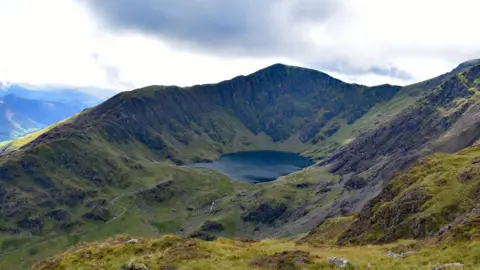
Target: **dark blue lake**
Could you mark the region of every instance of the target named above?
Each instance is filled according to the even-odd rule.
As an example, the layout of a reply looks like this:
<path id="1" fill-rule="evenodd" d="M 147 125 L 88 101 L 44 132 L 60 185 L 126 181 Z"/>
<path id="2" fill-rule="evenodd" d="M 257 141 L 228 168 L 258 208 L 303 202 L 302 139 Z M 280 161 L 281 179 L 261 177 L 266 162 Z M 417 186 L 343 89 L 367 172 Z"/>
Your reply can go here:
<path id="1" fill-rule="evenodd" d="M 216 161 L 207 163 L 199 163 L 189 164 L 189 166 L 196 167 L 214 169 L 228 176 L 233 179 L 250 182 L 265 182 L 272 181 L 280 177 L 294 172 L 300 170 L 313 164 L 309 159 L 294 153 L 275 151 L 251 151 L 247 152 L 240 152 L 223 155 Z"/>

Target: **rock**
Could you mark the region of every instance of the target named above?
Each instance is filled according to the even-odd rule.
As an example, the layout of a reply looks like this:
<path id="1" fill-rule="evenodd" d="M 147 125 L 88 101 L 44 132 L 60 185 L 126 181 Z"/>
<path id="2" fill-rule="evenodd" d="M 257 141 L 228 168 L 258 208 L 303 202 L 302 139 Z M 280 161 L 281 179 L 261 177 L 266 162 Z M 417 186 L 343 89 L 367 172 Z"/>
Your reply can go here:
<path id="1" fill-rule="evenodd" d="M 300 250 L 293 251 L 286 251 L 277 253 L 270 255 L 261 256 L 255 259 L 250 262 L 250 266 L 258 267 L 261 269 L 303 269 L 307 265 L 313 263 L 312 257 L 310 253 Z"/>
<path id="2" fill-rule="evenodd" d="M 42 231 L 44 226 L 44 222 L 42 219 L 35 217 L 29 217 L 31 218 L 24 219 L 18 222 L 17 223 L 17 224 L 20 228 L 29 230 L 32 232 L 38 232 Z"/>
<path id="3" fill-rule="evenodd" d="M 129 262 L 129 263 L 122 265 L 119 270 L 149 270 L 149 268 L 144 264 L 143 263 Z"/>
<path id="4" fill-rule="evenodd" d="M 204 231 L 215 231 L 219 232 L 224 230 L 224 226 L 220 223 L 213 221 L 208 220 L 201 226 L 201 230 Z"/>
<path id="5" fill-rule="evenodd" d="M 448 268 L 457 267 L 463 267 L 464 265 L 465 264 L 457 263 L 448 263 L 450 264 L 446 264 L 439 266 L 434 266 L 430 269 L 435 270 L 439 270 Z"/>
<path id="6" fill-rule="evenodd" d="M 397 253 L 392 251 L 388 251 L 387 254 L 387 256 L 394 258 L 403 258 L 408 255 L 411 254 L 416 253 L 415 251 L 411 251 L 402 253 Z"/>
<path id="7" fill-rule="evenodd" d="M 341 127 L 340 123 L 336 122 L 330 126 L 324 133 L 327 137 L 330 137 L 336 133 Z"/>
<path id="8" fill-rule="evenodd" d="M 469 168 L 465 169 L 464 169 L 459 172 L 457 176 L 457 180 L 462 183 L 467 183 L 472 181 L 480 176 L 480 167 L 477 166 Z"/>
<path id="9" fill-rule="evenodd" d="M 304 189 L 302 188 L 307 188 L 310 186 L 306 183 L 299 183 L 298 185 L 297 183 L 295 187 L 297 188 Z"/>
<path id="10" fill-rule="evenodd" d="M 353 176 L 345 182 L 344 187 L 348 190 L 358 190 L 368 185 L 368 183 L 364 178 L 357 176 Z"/>
<path id="11" fill-rule="evenodd" d="M 212 241 L 216 240 L 216 236 L 208 234 L 208 233 L 201 231 L 196 231 L 198 232 L 194 232 L 188 236 L 190 237 L 188 238 L 193 238 L 200 239 L 206 241 Z"/>
<path id="12" fill-rule="evenodd" d="M 247 222 L 257 222 L 266 224 L 271 223 L 285 212 L 287 208 L 284 204 L 280 203 L 281 204 L 273 203 L 263 203 L 255 210 L 250 212 L 243 215 L 242 214 L 242 219 Z"/>
<path id="13" fill-rule="evenodd" d="M 138 239 L 134 238 L 131 239 L 125 242 L 127 244 L 136 244 L 140 241 Z"/>
<path id="14" fill-rule="evenodd" d="M 352 264 L 347 260 L 342 258 L 332 257 L 328 257 L 327 260 L 328 263 L 332 263 L 340 267 L 340 268 L 344 268 Z"/>
<path id="15" fill-rule="evenodd" d="M 167 180 L 159 183 L 153 188 L 140 192 L 136 195 L 138 199 L 139 198 L 148 203 L 152 203 L 155 202 L 160 203 L 165 201 L 173 197 L 175 193 L 174 182 L 173 180 Z"/>
<path id="16" fill-rule="evenodd" d="M 64 210 L 57 210 L 47 213 L 47 216 L 56 221 L 63 221 L 67 219 L 68 217 L 68 212 Z"/>
<path id="17" fill-rule="evenodd" d="M 94 209 L 82 215 L 83 218 L 92 220 L 97 221 L 101 221 L 105 222 L 109 220 L 112 216 L 110 210 L 106 207 L 95 207 Z"/>

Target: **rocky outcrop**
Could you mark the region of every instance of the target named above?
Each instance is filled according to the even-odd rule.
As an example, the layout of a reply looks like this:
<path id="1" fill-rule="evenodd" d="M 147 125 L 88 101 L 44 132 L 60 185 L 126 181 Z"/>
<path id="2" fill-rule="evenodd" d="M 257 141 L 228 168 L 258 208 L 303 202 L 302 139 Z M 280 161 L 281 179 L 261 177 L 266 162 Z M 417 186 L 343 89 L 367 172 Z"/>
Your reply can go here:
<path id="1" fill-rule="evenodd" d="M 293 251 L 286 251 L 269 255 L 262 256 L 255 259 L 250 262 L 250 266 L 257 267 L 263 269 L 281 269 L 285 270 L 290 269 L 299 269 L 307 266 L 313 263 L 313 259 L 311 255 L 307 252 L 299 250 Z"/>
<path id="2" fill-rule="evenodd" d="M 201 226 L 201 230 L 203 231 L 216 232 L 220 232 L 224 230 L 225 229 L 223 225 L 222 224 L 215 221 L 212 221 L 208 220 Z"/>
<path id="3" fill-rule="evenodd" d="M 67 220 L 67 219 L 69 215 L 67 211 L 63 210 L 57 210 L 47 213 L 47 216 L 56 221 L 63 221 Z"/>
<path id="4" fill-rule="evenodd" d="M 144 201 L 149 203 L 153 202 L 160 203 L 169 199 L 174 196 L 175 191 L 173 186 L 174 182 L 171 180 L 167 180 L 159 183 L 153 188 L 137 193 L 136 197 Z"/>
<path id="5" fill-rule="evenodd" d="M 206 232 L 202 231 L 197 231 L 192 233 L 187 237 L 191 238 L 195 238 L 200 239 L 204 241 L 212 241 L 216 240 L 217 237 Z"/>
<path id="6" fill-rule="evenodd" d="M 251 222 L 268 224 L 271 223 L 281 216 L 287 209 L 286 204 L 281 203 L 270 202 L 272 203 L 263 203 L 258 206 L 258 208 L 253 211 L 246 213 L 242 215 L 242 219 L 246 222 Z"/>
<path id="7" fill-rule="evenodd" d="M 35 217 L 30 217 L 17 222 L 17 224 L 20 228 L 28 230 L 32 232 L 33 233 L 39 233 L 43 230 L 44 226 L 44 222 L 42 219 Z"/>
<path id="8" fill-rule="evenodd" d="M 92 210 L 82 215 L 83 218 L 95 221 L 101 221 L 105 222 L 109 220 L 112 216 L 111 212 L 110 211 L 107 207 L 97 207 Z"/>

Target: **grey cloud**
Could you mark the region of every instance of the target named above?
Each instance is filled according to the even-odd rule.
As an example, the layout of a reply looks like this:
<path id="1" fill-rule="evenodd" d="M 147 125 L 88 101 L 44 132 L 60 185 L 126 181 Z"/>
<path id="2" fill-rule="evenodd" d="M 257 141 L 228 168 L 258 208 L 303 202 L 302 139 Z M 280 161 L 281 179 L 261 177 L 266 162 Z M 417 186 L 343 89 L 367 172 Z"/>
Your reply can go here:
<path id="1" fill-rule="evenodd" d="M 105 71 L 105 74 L 109 83 L 113 86 L 117 88 L 124 89 L 132 89 L 136 87 L 130 82 L 125 81 L 120 78 L 120 69 L 117 67 L 109 65 L 104 64 L 100 62 L 100 55 L 97 53 L 92 53 L 91 57 L 93 58 L 97 65 Z"/>
<path id="2" fill-rule="evenodd" d="M 304 63 L 316 63 L 312 66 L 321 70 L 337 72 L 348 75 L 358 75 L 373 74 L 392 77 L 406 81 L 411 80 L 412 76 L 408 73 L 395 67 L 386 65 L 368 66 L 364 68 L 359 68 L 345 60 L 349 55 L 343 54 L 333 58 L 332 53 L 328 51 L 319 51 L 305 36 L 302 30 L 306 28 L 304 24 L 314 24 L 335 25 L 334 15 L 347 9 L 348 0 L 77 0 L 84 2 L 101 22 L 105 23 L 113 31 L 136 31 L 159 38 L 163 41 L 186 47 L 190 49 L 225 56 L 235 56 L 242 55 L 259 57 L 266 56 L 279 56 L 298 60 Z M 118 77 L 118 71 L 113 68 L 106 68 L 107 74 L 113 78 Z"/>
<path id="3" fill-rule="evenodd" d="M 393 66 L 382 67 L 374 66 L 368 70 L 368 72 L 373 73 L 379 75 L 395 78 L 406 81 L 413 80 L 414 78 L 411 74 L 403 70 L 397 68 Z"/>
<path id="4" fill-rule="evenodd" d="M 307 43 L 302 43 L 301 34 L 294 30 L 295 25 L 306 20 L 322 21 L 334 11 L 341 1 L 336 0 L 177 0 L 79 0 L 86 3 L 94 13 L 99 18 L 111 28 L 117 30 L 138 31 L 167 40 L 218 53 L 225 51 L 239 53 L 272 54 L 294 50 L 303 50 Z M 286 7 L 286 11 L 281 8 Z"/>
<path id="5" fill-rule="evenodd" d="M 321 70 L 335 72 L 347 75 L 362 75 L 373 74 L 386 77 L 395 78 L 404 81 L 411 81 L 415 79 L 413 75 L 408 72 L 391 65 L 375 65 L 368 67 L 363 68 L 359 67 L 354 67 L 350 64 L 338 62 L 334 63 L 315 63 L 311 65 Z"/>

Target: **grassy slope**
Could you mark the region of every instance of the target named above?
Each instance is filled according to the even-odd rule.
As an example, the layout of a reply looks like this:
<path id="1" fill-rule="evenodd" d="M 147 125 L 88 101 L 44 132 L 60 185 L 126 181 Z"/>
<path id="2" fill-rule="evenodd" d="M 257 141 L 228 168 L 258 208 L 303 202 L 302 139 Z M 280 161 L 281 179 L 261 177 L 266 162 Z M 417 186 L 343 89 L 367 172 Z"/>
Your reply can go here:
<path id="1" fill-rule="evenodd" d="M 338 257 L 347 259 L 354 265 L 349 269 L 365 269 L 369 265 L 369 269 L 431 269 L 432 266 L 455 262 L 465 263 L 464 269 L 477 269 L 480 262 L 478 255 L 480 248 L 480 242 L 474 242 L 455 245 L 429 244 L 420 245 L 418 252 L 410 255 L 403 259 L 390 258 L 386 254 L 388 250 L 403 250 L 407 247 L 418 247 L 414 241 L 406 241 L 380 246 L 344 247 L 327 246 L 316 247 L 306 244 L 300 244 L 287 240 L 263 240 L 259 242 L 249 242 L 224 238 L 211 242 L 181 239 L 174 236 L 166 236 L 155 239 L 139 239 L 138 244 L 124 244 L 130 238 L 126 236 L 121 236 L 101 242 L 92 244 L 82 244 L 54 257 L 36 265 L 33 269 L 41 270 L 60 269 L 118 269 L 123 265 L 131 261 L 145 264 L 151 269 L 162 269 L 167 266 L 183 269 L 318 269 L 340 269 L 326 262 L 328 257 Z M 290 252 L 282 255 L 281 252 Z"/>
<path id="2" fill-rule="evenodd" d="M 247 191 L 252 186 L 239 182 L 231 181 L 224 176 L 212 171 L 175 166 L 170 164 L 152 162 L 142 164 L 146 167 L 136 178 L 135 184 L 122 190 L 112 191 L 109 201 L 109 208 L 111 212 L 107 222 L 87 220 L 77 216 L 75 210 L 71 209 L 69 220 L 46 223 L 45 230 L 50 226 L 58 226 L 75 222 L 82 222 L 71 231 L 58 230 L 47 235 L 35 235 L 32 239 L 28 234 L 12 235 L 5 235 L 1 238 L 3 253 L 0 254 L 0 269 L 26 269 L 34 262 L 80 241 L 96 241 L 119 234 L 124 233 L 141 236 L 154 236 L 162 233 L 178 231 L 180 225 L 198 222 L 197 226 L 208 218 L 208 213 L 204 213 L 202 209 L 190 212 L 185 209 L 191 205 L 195 206 L 205 204 L 210 205 L 212 200 L 220 198 L 226 193 L 235 195 L 235 191 L 242 192 Z M 147 210 L 147 205 L 136 202 L 139 192 L 146 191 L 165 180 L 172 180 L 173 185 L 178 192 L 185 195 L 173 194 L 170 198 Z M 113 196 L 118 199 L 112 201 Z M 216 217 L 221 218 L 221 213 Z M 175 213 L 170 209 L 176 209 Z M 155 202 L 149 200 L 150 204 Z"/>
<path id="3" fill-rule="evenodd" d="M 379 196 L 370 202 L 360 213 L 358 218 L 342 237 L 340 242 L 358 243 L 389 242 L 401 238 L 418 238 L 433 237 L 455 241 L 460 240 L 480 240 L 480 229 L 478 225 L 480 221 L 480 166 L 479 162 L 480 146 L 475 146 L 453 154 L 436 154 L 421 161 L 406 173 L 396 176 L 382 192 Z M 450 230 L 442 231 L 448 223 Z"/>

